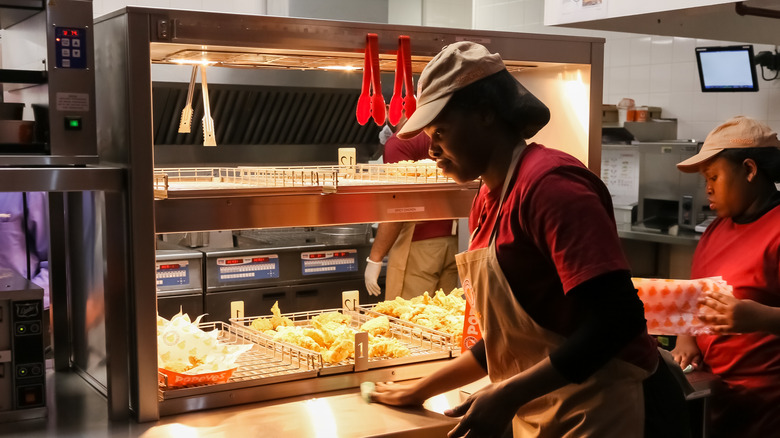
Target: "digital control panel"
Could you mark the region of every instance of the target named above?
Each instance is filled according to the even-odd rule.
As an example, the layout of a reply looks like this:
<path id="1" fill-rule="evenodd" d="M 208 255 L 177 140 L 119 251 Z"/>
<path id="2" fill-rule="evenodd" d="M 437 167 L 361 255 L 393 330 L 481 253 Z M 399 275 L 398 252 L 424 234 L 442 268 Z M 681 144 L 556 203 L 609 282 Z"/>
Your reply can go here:
<path id="1" fill-rule="evenodd" d="M 188 286 L 190 283 L 190 268 L 189 263 L 187 260 L 177 261 L 156 262 L 156 284 L 158 288 L 174 286 Z"/>
<path id="2" fill-rule="evenodd" d="M 87 41 L 85 28 L 55 27 L 56 68 L 60 68 L 83 69 L 87 69 L 86 49 Z"/>
<path id="3" fill-rule="evenodd" d="M 11 317 L 13 330 L 12 343 L 12 368 L 15 393 L 14 400 L 14 409 L 21 409 L 45 406 L 45 390 L 44 386 L 45 372 L 45 366 L 43 350 L 43 300 L 35 300 L 20 300 L 11 302 Z"/>
<path id="4" fill-rule="evenodd" d="M 331 250 L 301 253 L 302 275 L 313 275 L 352 272 L 358 271 L 357 249 L 341 249 L 339 250 Z"/>
<path id="5" fill-rule="evenodd" d="M 253 256 L 217 258 L 218 282 L 244 281 L 274 278 L 279 278 L 280 267 L 278 254 L 265 254 Z"/>

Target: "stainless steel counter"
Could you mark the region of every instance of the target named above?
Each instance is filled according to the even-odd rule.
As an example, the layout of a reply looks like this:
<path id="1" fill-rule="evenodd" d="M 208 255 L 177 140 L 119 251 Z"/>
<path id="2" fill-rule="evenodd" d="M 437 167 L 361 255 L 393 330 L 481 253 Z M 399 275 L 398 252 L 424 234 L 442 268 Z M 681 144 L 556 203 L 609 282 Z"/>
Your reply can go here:
<path id="1" fill-rule="evenodd" d="M 444 437 L 458 421 L 441 414 L 444 410 L 457 405 L 471 392 L 477 389 L 484 381 L 477 382 L 462 390 L 455 390 L 430 399 L 419 409 L 397 408 L 363 402 L 358 389 L 333 391 L 312 396 L 289 397 L 282 400 L 253 403 L 232 407 L 168 416 L 154 422 L 140 423 L 133 421 L 109 421 L 106 399 L 75 373 L 66 371 L 56 373 L 50 369 L 47 374 L 49 417 L 0 425 L 0 436 L 49 437 L 132 437 L 155 438 L 207 436 L 212 437 L 346 437 Z M 688 398 L 689 402 L 706 401 L 715 376 L 705 373 L 695 372 L 687 375 L 695 391 Z M 707 436 L 707 425 L 704 421 L 696 436 Z M 698 415 L 706 414 L 706 403 L 696 408 L 703 410 Z"/>
<path id="2" fill-rule="evenodd" d="M 457 421 L 440 413 L 460 402 L 460 391 L 455 391 L 427 400 L 425 408 L 415 409 L 396 408 L 363 402 L 358 389 L 333 391 L 312 396 L 289 397 L 282 400 L 263 402 L 164 417 L 156 422 L 140 423 L 133 421 L 109 421 L 106 399 L 75 373 L 66 371 L 56 373 L 49 369 L 47 377 L 49 417 L 0 425 L 0 436 L 49 437 L 133 437 L 156 438 L 205 436 L 222 437 L 266 437 L 270 438 L 317 437 L 373 437 L 383 436 L 406 437 L 444 437 Z"/>

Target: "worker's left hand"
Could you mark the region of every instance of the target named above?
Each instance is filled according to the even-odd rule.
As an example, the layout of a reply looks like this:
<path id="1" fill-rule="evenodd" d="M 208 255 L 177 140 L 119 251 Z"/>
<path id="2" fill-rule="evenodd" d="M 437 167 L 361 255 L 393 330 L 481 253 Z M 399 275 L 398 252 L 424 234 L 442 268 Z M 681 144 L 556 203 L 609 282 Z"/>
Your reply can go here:
<path id="1" fill-rule="evenodd" d="M 716 315 L 709 311 L 708 314 L 698 314 L 699 319 L 707 324 L 717 333 L 745 333 L 765 330 L 762 326 L 763 317 L 765 306 L 754 301 L 746 299 L 742 300 L 718 292 L 710 291 L 705 291 L 699 300 L 699 304 L 715 311 Z"/>
<path id="2" fill-rule="evenodd" d="M 473 394 L 462 404 L 444 412 L 446 416 L 455 417 L 462 416 L 459 424 L 448 433 L 448 438 L 454 438 L 467 436 L 488 437 L 502 437 L 511 423 L 518 408 L 501 393 L 504 388 L 501 384 L 491 384 Z"/>

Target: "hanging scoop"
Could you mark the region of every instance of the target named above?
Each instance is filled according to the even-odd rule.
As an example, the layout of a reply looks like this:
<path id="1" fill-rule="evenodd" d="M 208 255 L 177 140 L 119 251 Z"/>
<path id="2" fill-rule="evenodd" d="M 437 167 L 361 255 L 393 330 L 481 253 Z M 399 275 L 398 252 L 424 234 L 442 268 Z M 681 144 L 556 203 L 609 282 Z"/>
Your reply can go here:
<path id="1" fill-rule="evenodd" d="M 203 124 L 204 138 L 203 146 L 217 146 L 215 138 L 215 132 L 214 123 L 211 115 L 206 74 L 206 65 L 201 65 L 201 80 L 204 110 Z"/>
<path id="2" fill-rule="evenodd" d="M 414 93 L 414 89 L 412 71 L 410 40 L 410 36 L 401 36 L 400 38 L 402 47 L 404 60 L 403 64 L 404 68 L 405 93 L 403 107 L 404 105 L 404 112 L 407 118 L 411 117 L 416 109 L 416 99 Z"/>
<path id="3" fill-rule="evenodd" d="M 192 67 L 191 79 L 189 85 L 187 97 L 185 105 L 182 111 L 178 133 L 191 133 L 191 124 L 193 115 L 192 104 L 195 83 L 198 69 L 197 65 Z"/>
<path id="4" fill-rule="evenodd" d="M 370 94 L 371 72 L 371 63 L 369 37 L 367 35 L 364 58 L 363 77 L 361 92 L 357 103 L 356 114 L 357 120 L 360 125 L 365 125 L 371 116 L 371 98 Z"/>
<path id="5" fill-rule="evenodd" d="M 378 34 L 368 34 L 371 54 L 372 91 L 371 100 L 371 114 L 376 124 L 380 126 L 384 125 L 386 117 L 386 104 L 382 93 L 381 80 L 381 75 L 379 57 Z"/>
<path id="6" fill-rule="evenodd" d="M 398 125 L 401 119 L 403 111 L 403 103 L 402 90 L 404 78 L 404 58 L 401 40 L 403 36 L 399 38 L 399 43 L 396 62 L 395 76 L 393 92 L 389 107 L 388 116 L 388 120 L 393 126 Z"/>

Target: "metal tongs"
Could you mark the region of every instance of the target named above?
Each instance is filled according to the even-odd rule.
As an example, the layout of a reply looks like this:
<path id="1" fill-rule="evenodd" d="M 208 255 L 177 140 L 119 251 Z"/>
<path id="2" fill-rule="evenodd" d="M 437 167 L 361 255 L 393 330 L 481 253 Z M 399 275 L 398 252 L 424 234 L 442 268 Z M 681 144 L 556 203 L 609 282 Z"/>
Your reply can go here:
<path id="1" fill-rule="evenodd" d="M 191 79 L 189 85 L 186 103 L 182 111 L 178 133 L 191 133 L 191 123 L 193 115 L 192 103 L 196 78 L 197 76 L 198 66 L 194 65 L 192 69 Z"/>
<path id="2" fill-rule="evenodd" d="M 203 146 L 217 146 L 215 138 L 215 132 L 214 123 L 211 114 L 208 94 L 208 90 L 206 72 L 206 65 L 200 65 L 201 73 L 201 80 L 204 108 L 203 125 L 204 137 Z"/>

